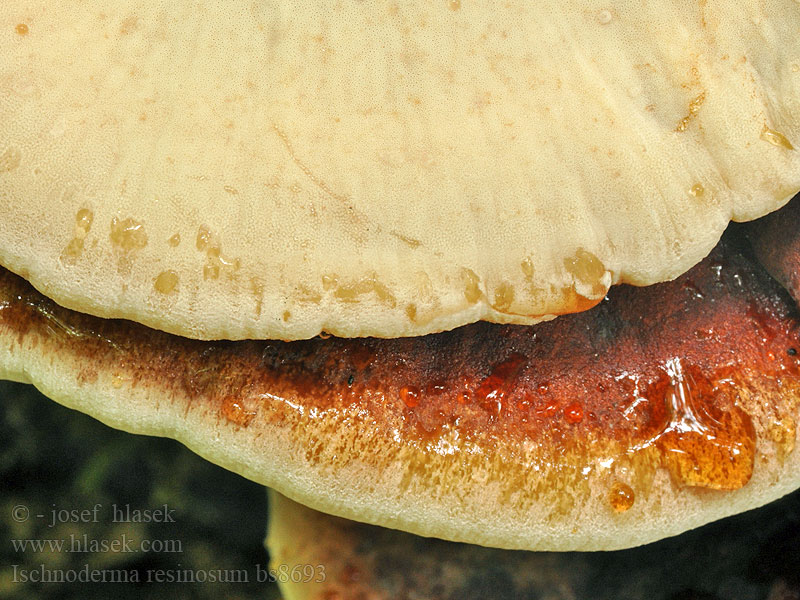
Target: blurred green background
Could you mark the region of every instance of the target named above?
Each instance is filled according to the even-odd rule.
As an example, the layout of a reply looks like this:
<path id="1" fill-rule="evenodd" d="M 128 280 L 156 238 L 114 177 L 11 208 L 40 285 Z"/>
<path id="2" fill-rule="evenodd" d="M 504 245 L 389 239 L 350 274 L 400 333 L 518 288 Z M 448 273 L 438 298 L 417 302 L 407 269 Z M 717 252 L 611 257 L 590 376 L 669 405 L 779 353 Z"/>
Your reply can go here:
<path id="1" fill-rule="evenodd" d="M 109 598 L 278 598 L 276 586 L 255 581 L 257 567 L 266 568 L 267 556 L 263 546 L 268 502 L 264 488 L 203 460 L 172 440 L 132 435 L 110 429 L 94 419 L 61 406 L 41 396 L 33 387 L 0 381 L 0 559 L 0 599 Z M 26 572 L 35 571 L 27 579 L 42 578 L 42 572 L 79 572 L 85 568 L 106 572 L 106 578 L 128 576 L 127 583 L 52 583 L 24 582 Z M 66 549 L 53 551 L 29 546 L 21 551 L 19 540 L 66 539 Z M 123 518 L 146 517 L 141 511 L 168 508 L 169 514 L 151 513 L 162 523 L 113 522 L 115 504 Z M 91 540 L 117 541 L 117 547 L 105 552 L 69 552 L 86 549 Z M 205 583 L 181 584 L 167 578 L 187 580 L 188 572 Z M 58 512 L 53 526 L 53 510 L 92 511 L 85 514 Z M 214 577 L 235 582 L 209 582 Z M 244 570 L 249 581 L 244 582 L 239 570 Z"/>

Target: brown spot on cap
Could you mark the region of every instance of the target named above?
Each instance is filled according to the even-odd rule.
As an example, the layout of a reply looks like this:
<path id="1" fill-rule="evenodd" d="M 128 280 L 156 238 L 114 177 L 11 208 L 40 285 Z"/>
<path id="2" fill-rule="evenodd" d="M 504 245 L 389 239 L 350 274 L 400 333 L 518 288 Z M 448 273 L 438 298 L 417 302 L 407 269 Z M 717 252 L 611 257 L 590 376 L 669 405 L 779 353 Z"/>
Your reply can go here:
<path id="1" fill-rule="evenodd" d="M 21 163 L 22 155 L 19 149 L 11 147 L 0 153 L 0 174 L 9 173 L 17 169 Z"/>

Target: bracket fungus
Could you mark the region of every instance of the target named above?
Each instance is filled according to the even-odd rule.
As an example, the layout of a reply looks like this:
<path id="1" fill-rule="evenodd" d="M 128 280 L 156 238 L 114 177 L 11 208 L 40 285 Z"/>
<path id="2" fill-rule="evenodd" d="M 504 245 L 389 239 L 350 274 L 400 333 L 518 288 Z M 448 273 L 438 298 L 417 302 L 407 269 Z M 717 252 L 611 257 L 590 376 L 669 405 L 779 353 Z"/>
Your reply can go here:
<path id="1" fill-rule="evenodd" d="M 800 394 L 797 202 L 784 207 L 800 188 L 800 7 L 796 0 L 676 2 L 457 2 L 262 2 L 246 5 L 120 0 L 110 5 L 13 0 L 0 23 L 0 376 L 34 384 L 51 398 L 125 430 L 177 438 L 202 456 L 318 510 L 356 520 L 472 544 L 531 550 L 607 550 L 644 544 L 768 502 L 800 486 L 800 455 L 795 450 Z"/>

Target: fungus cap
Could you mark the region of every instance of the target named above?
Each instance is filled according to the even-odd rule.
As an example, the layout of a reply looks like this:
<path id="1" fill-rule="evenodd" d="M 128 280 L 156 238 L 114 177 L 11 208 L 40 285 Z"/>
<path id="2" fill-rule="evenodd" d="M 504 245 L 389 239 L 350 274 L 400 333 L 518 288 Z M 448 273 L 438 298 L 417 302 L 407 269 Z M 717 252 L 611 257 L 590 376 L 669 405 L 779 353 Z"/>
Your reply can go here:
<path id="1" fill-rule="evenodd" d="M 707 255 L 730 220 L 752 220 L 781 206 L 800 188 L 800 4 L 792 0 L 738 3 L 734 11 L 728 0 L 636 2 L 398 2 L 210 3 L 119 0 L 110 5 L 19 0 L 0 15 L 0 263 L 64 306 L 98 316 L 128 318 L 155 328 L 195 338 L 302 339 L 327 331 L 339 336 L 393 337 L 426 334 L 481 320 L 528 324 L 595 305 L 614 282 L 648 284 L 676 277 Z"/>
<path id="2" fill-rule="evenodd" d="M 797 411 L 800 383 L 797 304 L 764 270 L 735 228 L 700 265 L 730 220 L 749 220 L 779 208 L 800 186 L 800 35 L 800 4 L 793 1 L 677 3 L 446 3 L 259 3 L 251 6 L 122 0 L 99 10 L 90 3 L 66 5 L 20 0 L 0 17 L 0 263 L 10 271 L 0 271 L 0 376 L 34 383 L 51 397 L 126 430 L 175 437 L 208 458 L 322 511 L 427 535 L 507 548 L 608 550 L 645 543 L 769 501 L 798 486 Z M 476 323 L 438 335 L 409 337 L 480 320 L 527 324 L 601 303 L 592 310 L 529 327 Z M 790 283 L 796 255 L 758 252 L 772 271 Z M 193 340 L 189 338 L 295 338 L 296 342 Z M 602 302 L 612 282 L 650 283 L 680 278 L 638 289 L 619 286 Z M 302 341 L 325 329 L 343 337 Z M 342 339 L 369 335 L 394 339 Z"/>
<path id="3" fill-rule="evenodd" d="M 0 273 L 0 376 L 35 383 L 46 395 L 122 429 L 177 438 L 202 456 L 323 512 L 430 536 L 490 546 L 535 550 L 609 550 L 647 543 L 768 502 L 800 486 L 800 454 L 795 450 L 800 400 L 800 314 L 796 302 L 759 266 L 739 229 L 733 229 L 706 260 L 675 281 L 642 288 L 617 286 L 597 308 L 530 327 L 481 323 L 417 338 L 212 342 L 186 339 L 125 321 L 105 320 L 61 308 L 7 270 Z"/>

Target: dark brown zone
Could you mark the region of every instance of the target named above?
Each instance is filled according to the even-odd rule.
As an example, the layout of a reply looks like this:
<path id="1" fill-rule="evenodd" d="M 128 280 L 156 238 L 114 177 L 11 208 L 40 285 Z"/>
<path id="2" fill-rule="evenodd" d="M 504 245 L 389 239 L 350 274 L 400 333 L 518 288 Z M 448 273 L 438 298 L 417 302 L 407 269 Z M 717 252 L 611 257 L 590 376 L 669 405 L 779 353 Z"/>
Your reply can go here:
<path id="1" fill-rule="evenodd" d="M 748 233 L 758 259 L 775 278 L 796 298 L 800 298 L 800 236 L 798 232 L 800 228 L 800 199 L 795 199 L 783 209 L 760 220 L 757 227 L 751 227 Z"/>
<path id="2" fill-rule="evenodd" d="M 611 440 L 630 452 L 643 448 L 658 448 L 664 465 L 681 484 L 733 490 L 747 483 L 752 472 L 756 442 L 754 425 L 741 393 L 752 379 L 775 381 L 777 386 L 800 382 L 800 314 L 788 294 L 757 264 L 738 230 L 730 232 L 706 260 L 678 280 L 645 288 L 618 286 L 596 309 L 532 327 L 476 324 L 441 334 L 401 339 L 318 339 L 295 342 L 202 342 L 176 337 L 125 321 L 99 319 L 60 308 L 9 271 L 0 273 L 0 322 L 18 332 L 21 343 L 29 334 L 102 369 L 115 371 L 132 384 L 163 388 L 165 399 L 175 393 L 201 403 L 235 426 L 246 428 L 258 421 L 279 422 L 289 401 L 319 416 L 357 406 L 369 428 L 399 430 L 405 442 L 434 440 L 447 429 L 457 428 L 462 439 L 491 451 L 495 443 L 532 443 L 552 456 L 586 446 L 589 440 Z M 86 380 L 97 376 L 87 371 Z"/>

